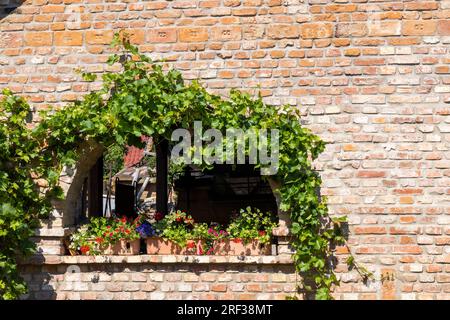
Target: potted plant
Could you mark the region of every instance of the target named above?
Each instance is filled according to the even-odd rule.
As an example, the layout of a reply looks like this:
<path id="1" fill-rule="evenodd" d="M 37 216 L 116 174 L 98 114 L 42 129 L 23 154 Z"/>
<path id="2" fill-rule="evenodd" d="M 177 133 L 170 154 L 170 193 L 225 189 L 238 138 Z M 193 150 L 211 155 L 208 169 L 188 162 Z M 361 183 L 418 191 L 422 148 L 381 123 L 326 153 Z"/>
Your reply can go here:
<path id="1" fill-rule="evenodd" d="M 160 219 L 155 218 L 155 223 L 151 225 L 155 231 L 154 235 L 146 238 L 147 250 L 147 254 L 189 254 L 196 253 L 197 244 L 195 242 L 193 238 L 193 231 L 195 226 L 194 219 L 183 211 L 178 210 L 168 214 Z"/>
<path id="2" fill-rule="evenodd" d="M 263 212 L 256 208 L 247 207 L 246 209 L 241 209 L 238 215 L 233 216 L 227 230 L 228 236 L 220 241 L 216 247 L 215 253 L 221 255 L 225 254 L 234 255 L 267 255 L 271 253 L 271 248 L 270 243 L 272 236 L 272 231 L 277 225 L 274 218 L 270 212 Z"/>
<path id="3" fill-rule="evenodd" d="M 78 229 L 75 233 L 71 235 L 71 242 L 69 246 L 70 253 L 80 253 L 83 255 L 96 255 L 100 254 L 115 255 L 132 255 L 139 254 L 140 245 L 139 240 L 139 234 L 136 230 L 139 220 L 130 220 L 125 217 L 113 219 L 102 217 L 95 217 L 90 219 L 89 224 L 84 225 Z"/>
<path id="4" fill-rule="evenodd" d="M 159 239 L 158 235 L 159 233 L 157 229 L 155 228 L 154 223 L 162 219 L 162 214 L 156 212 L 151 220 L 144 220 L 141 224 L 136 227 L 136 231 L 139 233 L 140 237 L 146 241 L 146 250 L 147 254 L 157 254 L 159 250 Z"/>
<path id="5" fill-rule="evenodd" d="M 102 250 L 100 245 L 102 241 L 96 238 L 91 229 L 89 225 L 83 225 L 75 232 L 70 236 L 70 243 L 68 247 L 69 251 L 71 255 L 75 255 L 79 254 L 84 255 L 94 255 L 99 254 Z"/>
<path id="6" fill-rule="evenodd" d="M 212 222 L 208 227 L 205 223 L 206 226 L 202 236 L 203 241 L 202 242 L 202 250 L 201 254 L 211 255 L 213 254 L 217 254 L 218 251 L 220 251 L 221 245 L 225 239 L 227 239 L 229 236 L 228 232 L 220 224 Z"/>
<path id="7" fill-rule="evenodd" d="M 109 245 L 104 249 L 104 253 L 108 254 L 119 255 L 135 255 L 139 254 L 140 248 L 140 237 L 139 233 L 136 229 L 139 225 L 139 218 L 133 220 L 123 217 L 114 219 L 110 225 L 106 225 L 106 230 L 102 227 L 103 234 L 103 238 Z"/>

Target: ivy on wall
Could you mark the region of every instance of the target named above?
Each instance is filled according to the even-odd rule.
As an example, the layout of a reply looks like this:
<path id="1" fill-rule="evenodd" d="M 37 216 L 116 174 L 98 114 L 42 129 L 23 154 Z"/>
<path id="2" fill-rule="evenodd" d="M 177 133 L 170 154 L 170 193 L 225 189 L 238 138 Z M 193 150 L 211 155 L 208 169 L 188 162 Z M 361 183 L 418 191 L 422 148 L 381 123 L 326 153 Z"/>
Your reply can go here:
<path id="1" fill-rule="evenodd" d="M 209 93 L 197 82 L 185 83 L 180 72 L 173 70 L 165 71 L 161 64 L 152 63 L 124 38 L 116 34 L 113 45 L 119 48 L 108 60 L 108 64 L 120 64 L 123 70 L 117 73 L 107 72 L 102 75 L 103 86 L 101 90 L 89 93 L 81 99 L 57 111 L 42 114 L 42 121 L 33 129 L 26 127 L 26 118 L 29 108 L 25 101 L 5 91 L 0 106 L 0 204 L 0 293 L 4 299 L 13 298 L 26 291 L 24 284 L 17 275 L 15 256 L 29 252 L 32 247 L 29 239 L 39 217 L 50 211 L 50 198 L 60 194 L 56 184 L 63 165 L 74 165 L 77 159 L 77 148 L 86 140 L 94 140 L 107 147 L 116 144 L 142 146 L 141 135 L 152 136 L 157 141 L 163 138 L 169 139 L 174 128 L 191 128 L 195 121 L 202 121 L 204 127 L 217 129 L 223 132 L 228 128 L 255 129 L 278 129 L 280 133 L 279 166 L 276 178 L 280 184 L 281 210 L 290 213 L 292 224 L 290 231 L 295 252 L 293 256 L 296 268 L 303 278 L 302 289 L 315 292 L 316 299 L 330 299 L 332 286 L 338 283 L 330 260 L 333 245 L 344 242 L 339 226 L 345 218 L 331 219 L 328 214 L 325 198 L 320 198 L 317 193 L 321 183 L 320 176 L 313 170 L 311 162 L 324 150 L 325 145 L 322 140 L 300 124 L 300 114 L 297 108 L 286 106 L 279 107 L 263 103 L 261 97 L 253 98 L 248 94 L 235 90 L 231 91 L 228 99 Z M 34 185 L 36 176 L 45 181 L 45 193 Z M 85 81 L 95 81 L 96 75 L 81 73 Z M 206 168 L 208 164 L 200 163 L 201 167 Z M 20 233 L 11 231 L 20 228 Z"/>
<path id="2" fill-rule="evenodd" d="M 9 90 L 3 90 L 4 96 L 0 102 L 0 299 L 12 299 L 25 292 L 26 288 L 23 281 L 18 275 L 16 257 L 31 254 L 35 247 L 30 237 L 34 235 L 34 229 L 38 226 L 39 218 L 45 216 L 51 209 L 50 200 L 59 195 L 57 186 L 58 176 L 55 166 L 54 158 L 47 152 L 42 140 L 36 138 L 33 131 L 26 125 L 30 115 L 30 108 L 23 98 L 14 96 Z"/>

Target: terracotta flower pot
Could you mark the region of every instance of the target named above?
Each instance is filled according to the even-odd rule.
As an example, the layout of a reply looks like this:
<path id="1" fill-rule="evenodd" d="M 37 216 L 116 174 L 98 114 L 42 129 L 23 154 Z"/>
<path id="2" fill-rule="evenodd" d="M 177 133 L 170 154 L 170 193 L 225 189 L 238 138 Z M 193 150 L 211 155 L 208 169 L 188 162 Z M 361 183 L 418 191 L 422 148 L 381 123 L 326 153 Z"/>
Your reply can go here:
<path id="1" fill-rule="evenodd" d="M 102 246 L 101 254 L 104 255 L 112 255 L 116 254 L 113 252 L 117 251 L 118 252 L 120 250 L 117 242 L 116 244 L 112 245 L 110 244 L 103 247 Z"/>
<path id="2" fill-rule="evenodd" d="M 107 246 L 103 250 L 103 254 L 110 255 L 139 255 L 140 249 L 140 241 L 139 239 L 133 240 L 129 240 L 121 239 L 120 241 L 112 245 Z"/>
<path id="3" fill-rule="evenodd" d="M 214 244 L 214 254 L 221 255 L 246 256 L 271 255 L 271 244 L 262 244 L 257 240 L 252 240 L 248 242 L 238 239 L 225 239 Z"/>
<path id="4" fill-rule="evenodd" d="M 147 254 L 152 255 L 159 254 L 163 255 L 178 254 L 183 254 L 185 250 L 180 246 L 174 242 L 169 240 L 166 240 L 162 238 L 158 237 L 152 237 L 146 239 Z"/>
<path id="5" fill-rule="evenodd" d="M 201 240 L 189 240 L 188 243 L 187 247 L 182 247 L 176 243 L 170 240 L 166 240 L 162 238 L 158 237 L 152 237 L 146 239 L 147 254 L 152 255 L 158 254 L 163 255 L 175 255 L 196 254 L 200 254 L 201 250 L 200 247 L 202 244 Z M 189 241 L 194 241 L 190 243 Z"/>

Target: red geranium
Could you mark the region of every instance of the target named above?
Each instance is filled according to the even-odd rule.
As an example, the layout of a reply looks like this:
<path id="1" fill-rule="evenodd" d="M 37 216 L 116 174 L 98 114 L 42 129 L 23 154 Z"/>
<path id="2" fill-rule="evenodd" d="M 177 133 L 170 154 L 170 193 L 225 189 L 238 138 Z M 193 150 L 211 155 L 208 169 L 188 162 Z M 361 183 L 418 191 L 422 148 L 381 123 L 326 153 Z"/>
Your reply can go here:
<path id="1" fill-rule="evenodd" d="M 82 254 L 86 253 L 90 251 L 90 247 L 87 245 L 83 245 L 85 246 L 81 246 L 80 249 L 81 253 L 84 253 Z"/>
<path id="2" fill-rule="evenodd" d="M 99 244 L 103 242 L 103 238 L 99 237 L 97 237 L 95 241 Z"/>
<path id="3" fill-rule="evenodd" d="M 266 234 L 266 232 L 262 230 L 259 231 L 259 236 L 265 236 Z"/>
<path id="4" fill-rule="evenodd" d="M 159 212 L 157 212 L 156 214 L 155 212 L 154 219 L 157 221 L 161 221 L 159 220 L 163 219 L 163 214 Z"/>
<path id="5" fill-rule="evenodd" d="M 235 238 L 231 240 L 235 243 L 240 243 L 243 241 L 239 238 Z"/>
<path id="6" fill-rule="evenodd" d="M 187 247 L 188 249 L 192 249 L 195 248 L 195 242 L 191 240 L 187 242 Z"/>

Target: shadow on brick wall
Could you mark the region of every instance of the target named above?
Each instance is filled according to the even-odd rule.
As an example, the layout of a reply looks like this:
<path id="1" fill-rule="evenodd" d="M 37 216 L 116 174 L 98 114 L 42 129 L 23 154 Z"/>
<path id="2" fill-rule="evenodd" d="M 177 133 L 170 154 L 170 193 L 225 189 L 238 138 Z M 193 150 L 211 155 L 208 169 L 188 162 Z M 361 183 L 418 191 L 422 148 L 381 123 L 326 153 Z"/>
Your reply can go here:
<path id="1" fill-rule="evenodd" d="M 21 300 L 55 300 L 57 296 L 54 286 L 51 282 L 54 275 L 53 269 L 51 265 L 49 266 L 42 265 L 45 260 L 44 256 L 40 253 L 37 253 L 25 261 L 29 262 L 24 265 L 20 265 L 20 271 L 21 275 L 27 284 L 28 292 L 20 297 Z"/>
<path id="2" fill-rule="evenodd" d="M 20 13 L 20 9 L 19 7 L 26 1 L 24 0 L 8 0 L 10 1 L 1 2 L 0 5 L 0 21 L 2 20 L 9 15 L 13 13 Z"/>

